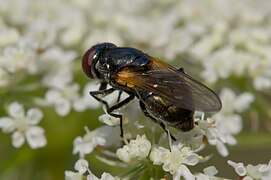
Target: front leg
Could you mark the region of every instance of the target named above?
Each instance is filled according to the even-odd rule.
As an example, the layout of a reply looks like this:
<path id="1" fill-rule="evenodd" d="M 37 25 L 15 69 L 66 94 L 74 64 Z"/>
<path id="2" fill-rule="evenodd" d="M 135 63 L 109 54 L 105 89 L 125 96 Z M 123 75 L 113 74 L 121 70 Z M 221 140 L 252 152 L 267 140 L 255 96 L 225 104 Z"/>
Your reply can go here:
<path id="1" fill-rule="evenodd" d="M 120 127 L 121 133 L 120 135 L 123 139 L 123 121 L 122 114 L 119 114 L 113 113 L 113 111 L 119 109 L 127 104 L 132 100 L 133 100 L 135 96 L 133 94 L 129 94 L 131 95 L 125 99 L 117 104 L 107 109 L 107 113 L 112 116 L 116 118 L 119 118 L 120 120 Z"/>
<path id="2" fill-rule="evenodd" d="M 116 90 L 113 88 L 111 88 L 109 89 L 94 91 L 89 92 L 89 93 L 92 97 L 106 106 L 106 109 L 110 109 L 109 108 L 108 102 L 105 101 L 101 98 L 97 96 L 102 95 L 103 97 L 110 94 L 114 92 Z"/>

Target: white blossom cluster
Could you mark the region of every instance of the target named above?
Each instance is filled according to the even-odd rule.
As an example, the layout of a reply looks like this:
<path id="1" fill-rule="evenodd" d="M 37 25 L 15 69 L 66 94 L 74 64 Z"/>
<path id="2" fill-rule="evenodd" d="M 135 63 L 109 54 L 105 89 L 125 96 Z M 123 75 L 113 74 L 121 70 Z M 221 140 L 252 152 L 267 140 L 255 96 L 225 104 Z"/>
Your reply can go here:
<path id="1" fill-rule="evenodd" d="M 69 171 L 65 171 L 65 180 L 80 180 L 85 176 L 83 176 L 86 172 L 87 174 L 87 180 L 117 180 L 111 174 L 107 173 L 103 173 L 100 178 L 97 177 L 90 171 L 88 162 L 84 159 L 79 159 L 75 164 L 75 165 L 74 169 L 78 172 Z"/>
<path id="2" fill-rule="evenodd" d="M 171 61 L 179 66 L 194 65 L 187 69 L 188 73 L 193 72 L 212 86 L 216 90 L 220 90 L 220 96 L 223 106 L 221 111 L 208 119 L 203 116 L 195 118 L 195 128 L 189 132 L 177 132 L 169 128 L 171 133 L 177 138 L 177 142 L 171 143 L 166 134 L 161 128 L 143 115 L 139 110 L 137 102 L 120 111 L 124 116 L 124 139 L 120 139 L 119 120 L 106 114 L 98 118 L 104 125 L 91 131 L 86 127 L 84 136 L 77 136 L 73 143 L 73 154 L 78 154 L 80 159 L 76 164 L 75 168 L 78 172 L 67 171 L 65 175 L 67 179 L 80 179 L 85 175 L 90 179 L 99 179 L 92 174 L 85 159 L 100 147 L 110 149 L 112 161 L 98 157 L 109 164 L 119 164 L 124 163 L 132 167 L 138 163 L 144 167 L 159 166 L 161 171 L 172 175 L 174 179 L 214 179 L 219 171 L 213 166 L 205 168 L 202 173 L 193 171 L 193 167 L 209 158 L 200 155 L 202 149 L 208 145 L 214 145 L 220 154 L 225 157 L 229 154 L 227 146 L 237 144 L 235 136 L 243 130 L 243 118 L 241 114 L 246 112 L 254 103 L 258 105 L 254 110 L 259 115 L 270 118 L 270 112 L 264 109 L 258 113 L 257 108 L 271 105 L 267 98 L 270 94 L 271 82 L 271 33 L 269 29 L 271 24 L 271 1 L 267 0 L 258 1 L 254 0 L 243 1 L 227 0 L 166 0 L 133 1 L 127 0 L 47 0 L 0 0 L 0 102 L 1 106 L 0 123 L 0 129 L 5 133 L 11 133 L 12 145 L 17 148 L 21 148 L 26 141 L 33 150 L 47 145 L 46 130 L 38 125 L 42 119 L 46 118 L 46 114 L 42 112 L 43 108 L 52 107 L 57 115 L 61 118 L 69 115 L 71 111 L 82 112 L 100 107 L 102 105 L 89 95 L 89 91 L 98 90 L 98 82 L 93 81 L 82 86 L 83 73 L 79 65 L 82 54 L 92 45 L 102 42 L 112 42 L 119 46 L 130 46 L 138 48 L 149 54 L 165 61 Z M 230 161 L 227 163 L 234 167 L 238 175 L 245 178 L 264 178 L 270 165 L 246 166 Z M 111 105 L 115 103 L 118 91 L 104 99 Z M 112 175 L 105 173 L 100 179 L 114 179 Z M 197 70 L 197 67 L 203 67 L 202 71 Z M 24 107 L 30 108 L 26 112 Z"/>
<path id="3" fill-rule="evenodd" d="M 99 159 L 108 164 L 121 166 L 119 160 L 133 167 L 134 165 L 151 163 L 155 166 L 161 166 L 164 171 L 171 173 L 174 179 L 179 179 L 182 177 L 186 179 L 205 178 L 214 178 L 218 171 L 214 166 L 206 168 L 203 173 L 197 172 L 192 173 L 190 169 L 201 161 L 204 162 L 207 157 L 202 157 L 199 153 L 206 145 L 206 139 L 211 145 L 215 145 L 222 156 L 228 156 L 228 151 L 226 147 L 228 136 L 230 136 L 235 140 L 230 131 L 220 131 L 216 120 L 208 118 L 204 120 L 204 114 L 202 114 L 201 118 L 196 119 L 196 125 L 194 129 L 189 132 L 172 134 L 177 137 L 177 141 L 172 144 L 172 140 L 167 138 L 166 132 L 161 132 L 161 127 L 154 127 L 150 135 L 150 127 L 147 125 L 140 125 L 140 117 L 136 116 L 137 121 L 135 122 L 130 121 L 124 124 L 124 130 L 128 133 L 124 133 L 124 139 L 125 145 L 119 149 L 121 139 L 119 137 L 119 123 L 116 118 L 111 117 L 110 115 L 105 114 L 100 116 L 100 121 L 106 124 L 106 125 L 91 131 L 87 130 L 86 134 L 82 137 L 77 137 L 74 141 L 74 154 L 79 154 L 79 158 L 85 158 L 94 151 L 97 146 L 116 148 L 115 155 L 110 155 L 111 160 L 98 157 Z M 154 140 L 153 133 L 156 133 L 160 131 L 160 137 L 158 142 Z M 142 136 L 138 135 L 138 132 L 145 132 Z M 131 136 L 136 138 L 129 141 L 127 141 Z M 146 133 L 149 137 L 147 138 Z M 114 123 L 109 123 L 110 121 Z"/>
<path id="4" fill-rule="evenodd" d="M 243 163 L 238 163 L 228 160 L 228 164 L 234 168 L 236 173 L 238 174 L 241 179 L 242 176 L 242 179 L 247 180 L 259 179 L 263 180 L 267 180 L 271 178 L 271 162 L 270 160 L 268 164 L 259 164 L 255 166 L 249 164 L 246 166 L 245 167 Z"/>
<path id="5" fill-rule="evenodd" d="M 138 134 L 136 138 L 137 139 L 129 141 L 129 144 L 125 145 L 121 148 L 117 149 L 116 154 L 120 160 L 124 161 L 125 162 L 130 162 L 134 159 L 143 159 L 147 157 L 151 148 L 151 143 L 147 140 L 145 135 L 144 134 L 141 138 Z"/>

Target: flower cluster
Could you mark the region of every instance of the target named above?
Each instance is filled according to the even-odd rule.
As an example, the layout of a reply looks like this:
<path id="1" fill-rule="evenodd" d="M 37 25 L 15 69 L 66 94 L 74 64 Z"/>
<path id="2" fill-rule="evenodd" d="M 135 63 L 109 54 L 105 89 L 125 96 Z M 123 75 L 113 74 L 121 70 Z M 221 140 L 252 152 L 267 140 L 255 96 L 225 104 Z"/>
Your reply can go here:
<path id="1" fill-rule="evenodd" d="M 137 135 L 136 139 L 129 142 L 130 143 L 126 145 L 121 148 L 117 149 L 116 154 L 120 160 L 124 161 L 125 162 L 130 162 L 135 159 L 143 159 L 147 157 L 151 148 L 151 144 L 150 141 L 147 140 L 145 135 L 141 136 Z"/>

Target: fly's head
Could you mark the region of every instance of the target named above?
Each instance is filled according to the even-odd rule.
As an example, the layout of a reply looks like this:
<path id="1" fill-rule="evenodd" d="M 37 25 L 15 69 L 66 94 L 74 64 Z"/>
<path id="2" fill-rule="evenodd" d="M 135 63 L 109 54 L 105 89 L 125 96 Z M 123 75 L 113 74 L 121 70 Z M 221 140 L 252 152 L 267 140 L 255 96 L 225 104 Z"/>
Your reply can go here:
<path id="1" fill-rule="evenodd" d="M 97 67 L 96 64 L 99 63 L 100 58 L 101 54 L 107 50 L 107 49 L 114 48 L 117 46 L 111 43 L 102 43 L 93 46 L 89 49 L 87 50 L 82 59 L 82 68 L 84 72 L 89 78 L 94 79 L 101 79 L 102 76 L 100 71 Z M 106 66 L 106 64 L 103 65 Z"/>

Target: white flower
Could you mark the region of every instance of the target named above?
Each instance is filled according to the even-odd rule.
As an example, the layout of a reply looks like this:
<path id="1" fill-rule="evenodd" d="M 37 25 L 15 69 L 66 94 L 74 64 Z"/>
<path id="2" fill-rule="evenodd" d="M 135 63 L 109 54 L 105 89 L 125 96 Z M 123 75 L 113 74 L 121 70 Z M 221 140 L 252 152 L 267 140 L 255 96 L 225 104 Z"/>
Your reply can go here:
<path id="1" fill-rule="evenodd" d="M 221 93 L 220 97 L 223 105 L 222 110 L 211 118 L 216 120 L 216 127 L 215 134 L 220 134 L 218 139 L 212 139 L 210 138 L 208 139 L 209 143 L 216 146 L 219 153 L 223 156 L 227 156 L 229 152 L 228 151 L 225 145 L 225 144 L 234 145 L 238 142 L 236 140 L 233 135 L 239 134 L 243 127 L 242 121 L 242 117 L 238 114 L 236 113 L 240 113 L 243 112 L 249 108 L 251 103 L 254 101 L 254 96 L 250 93 L 246 92 L 239 95 L 237 95 L 231 90 L 227 88 L 224 88 Z"/>
<path id="2" fill-rule="evenodd" d="M 209 143 L 209 144 L 214 145 L 216 146 L 219 153 L 224 157 L 228 155 L 228 151 L 225 145 L 227 138 L 220 130 L 216 125 L 216 121 L 213 119 L 207 118 L 207 120 L 204 120 L 202 115 L 201 121 L 196 119 L 196 121 L 198 124 L 195 128 L 195 129 L 200 132 L 198 133 L 204 135 L 207 139 Z"/>
<path id="3" fill-rule="evenodd" d="M 74 167 L 77 172 L 69 171 L 65 171 L 65 179 L 68 180 L 81 180 L 85 177 L 84 176 L 83 174 L 87 173 L 87 180 L 115 180 L 115 179 L 111 174 L 107 173 L 104 172 L 101 177 L 102 178 L 98 178 L 90 171 L 88 162 L 84 159 L 80 159 L 75 163 L 75 167 Z"/>
<path id="4" fill-rule="evenodd" d="M 199 42 L 196 43 L 194 47 L 192 47 L 191 53 L 197 56 L 198 57 L 203 58 L 203 59 L 210 55 L 210 54 L 214 48 L 220 45 L 223 41 L 221 35 L 213 35 L 213 34 L 208 36 L 208 35 L 203 37 Z"/>
<path id="5" fill-rule="evenodd" d="M 129 142 L 129 144 L 125 145 L 121 148 L 117 149 L 116 154 L 118 157 L 120 159 L 125 162 L 130 162 L 135 159 L 143 159 L 147 157 L 151 148 L 151 144 L 149 140 L 147 139 L 145 135 L 139 136 L 141 135 L 137 135 L 136 139 Z"/>
<path id="6" fill-rule="evenodd" d="M 256 77 L 253 82 L 253 84 L 256 90 L 258 90 L 267 89 L 271 87 L 271 82 L 269 77 L 259 76 L 260 77 Z"/>
<path id="7" fill-rule="evenodd" d="M 197 150 L 204 146 L 204 137 L 206 137 L 206 139 L 209 143 L 209 144 L 217 146 L 218 152 L 224 156 L 228 156 L 228 152 L 226 147 L 223 143 L 228 143 L 227 140 L 228 136 L 225 136 L 216 125 L 216 121 L 214 118 L 210 118 L 204 119 L 204 114 L 203 112 L 201 118 L 195 118 L 195 127 L 189 132 L 182 132 L 178 134 L 178 138 L 180 142 L 181 142 L 187 146 L 192 148 L 193 150 Z"/>
<path id="8" fill-rule="evenodd" d="M 194 150 L 199 148 L 203 143 L 204 134 L 202 132 L 198 126 L 195 126 L 195 128 L 188 132 L 178 132 L 177 136 L 176 136 L 178 140 L 179 141 L 187 146 L 192 148 Z"/>
<path id="9" fill-rule="evenodd" d="M 101 126 L 103 127 L 98 128 L 93 131 L 88 131 L 90 130 L 86 129 L 86 134 L 82 137 L 79 136 L 74 139 L 73 146 L 73 154 L 75 154 L 79 153 L 79 155 L 82 159 L 86 154 L 90 154 L 97 146 L 113 146 L 119 137 L 118 131 L 113 127 L 105 126 Z"/>
<path id="10" fill-rule="evenodd" d="M 79 173 L 79 174 L 83 175 L 88 169 L 88 165 L 89 166 L 87 161 L 84 159 L 79 159 L 75 164 L 75 165 L 74 169 L 78 171 Z"/>
<path id="11" fill-rule="evenodd" d="M 56 111 L 58 115 L 63 116 L 64 116 L 68 115 L 72 108 L 77 111 L 81 111 L 81 102 L 79 92 L 78 94 L 79 89 L 79 85 L 75 83 L 71 84 L 67 84 L 66 86 L 60 88 L 52 89 L 48 90 L 45 95 L 45 101 L 46 101 L 48 105 L 54 105 Z"/>
<path id="12" fill-rule="evenodd" d="M 89 167 L 89 166 L 88 162 L 84 159 L 79 159 L 75 164 L 74 169 L 78 172 L 69 171 L 65 171 L 65 179 L 68 180 L 80 180 L 85 176 L 82 176 L 86 173 L 84 172 L 90 172 Z"/>
<path id="13" fill-rule="evenodd" d="M 169 150 L 163 147 L 159 146 L 160 147 L 153 147 L 149 156 L 150 160 L 152 161 L 154 165 L 162 165 L 163 163 L 163 154 L 168 153 Z"/>
<path id="14" fill-rule="evenodd" d="M 171 150 L 163 148 L 164 147 L 156 147 L 152 148 L 152 150 L 150 154 L 150 158 L 153 163 L 157 165 L 159 165 L 163 164 L 163 170 L 172 174 L 174 179 L 179 179 L 183 176 L 186 179 L 194 179 L 194 177 L 187 167 L 185 165 L 189 165 L 193 166 L 197 164 L 201 158 L 201 156 L 200 156 L 195 153 L 188 147 L 186 147 L 182 144 L 181 143 L 177 144 L 177 142 L 171 146 Z"/>
<path id="15" fill-rule="evenodd" d="M 216 122 L 215 120 L 211 118 L 207 118 L 207 120 L 204 120 L 203 116 L 201 119 L 202 120 L 197 120 L 196 118 L 195 123 L 196 121 L 198 125 L 196 127 L 200 133 L 201 134 L 207 137 L 208 140 L 212 140 L 217 139 L 223 142 L 224 142 L 224 140 L 223 136 L 219 130 L 218 130 L 216 126 Z"/>
<path id="16" fill-rule="evenodd" d="M 177 171 L 180 166 L 184 164 L 193 166 L 197 164 L 201 158 L 200 156 L 195 153 L 188 147 L 186 147 L 181 144 L 173 144 L 173 145 L 170 152 L 163 154 L 163 168 L 164 170 L 173 174 Z"/>
<path id="17" fill-rule="evenodd" d="M 0 118 L 0 127 L 4 133 L 9 133 L 13 132 L 12 137 L 12 143 L 14 147 L 18 148 L 22 146 L 26 140 L 32 149 L 40 148 L 45 146 L 47 143 L 46 139 L 44 135 L 44 129 L 36 125 L 39 123 L 43 116 L 42 112 L 37 108 L 33 108 L 28 110 L 25 116 L 25 112 L 23 106 L 17 102 L 14 102 L 10 104 L 8 111 L 10 117 L 4 117 Z"/>
<path id="18" fill-rule="evenodd" d="M 42 79 L 42 84 L 47 87 L 54 88 L 62 88 L 64 87 L 73 80 L 73 66 L 72 61 L 76 58 L 77 54 L 73 51 L 66 51 L 61 48 L 63 47 L 58 46 L 54 46 L 49 48 L 39 57 L 38 66 L 39 64 L 39 71 L 44 72 L 44 75 Z"/>
<path id="19" fill-rule="evenodd" d="M 23 44 L 19 44 L 19 42 L 17 46 L 8 46 L 4 48 L 0 55 L 0 64 L 2 63 L 2 67 L 6 70 L 11 73 L 14 73 L 18 71 L 22 71 L 31 72 L 32 68 L 36 63 L 35 59 L 35 53 L 32 49 L 28 47 Z"/>
<path id="20" fill-rule="evenodd" d="M 228 160 L 227 163 L 234 168 L 236 172 L 240 177 L 244 177 L 244 179 L 266 179 L 269 175 L 270 177 L 271 169 L 271 160 L 268 165 L 266 164 L 259 164 L 256 166 L 252 166 L 254 165 L 249 164 L 245 167 L 243 163 L 236 163 L 230 160 Z"/>
<path id="21" fill-rule="evenodd" d="M 221 113 L 226 114 L 230 114 L 234 112 L 239 112 L 239 113 L 243 112 L 249 108 L 250 104 L 254 101 L 254 97 L 251 93 L 247 92 L 245 92 L 239 95 L 236 95 L 232 90 L 228 88 L 224 88 L 220 94 L 220 97 L 223 104 L 223 109 L 222 107 Z"/>

